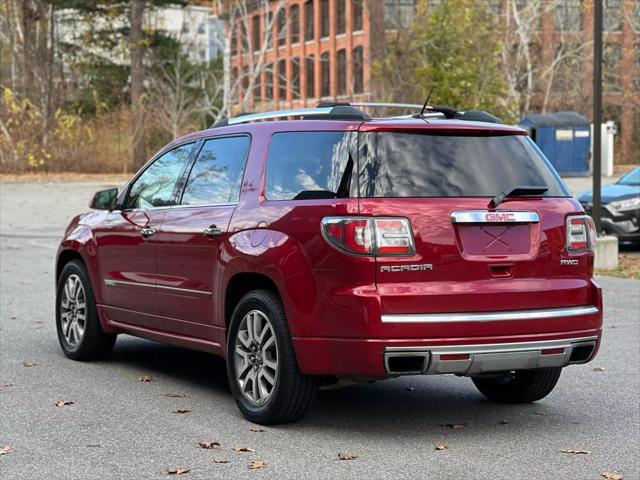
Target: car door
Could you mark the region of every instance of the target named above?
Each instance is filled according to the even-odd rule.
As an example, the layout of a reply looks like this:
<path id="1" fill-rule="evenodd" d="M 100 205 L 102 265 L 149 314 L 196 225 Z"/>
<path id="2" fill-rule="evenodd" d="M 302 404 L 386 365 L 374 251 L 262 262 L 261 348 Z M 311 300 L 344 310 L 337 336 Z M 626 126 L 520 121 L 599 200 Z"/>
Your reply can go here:
<path id="1" fill-rule="evenodd" d="M 245 165 L 250 143 L 249 135 L 234 135 L 207 139 L 203 143 L 188 174 L 179 204 L 167 211 L 157 236 L 158 246 L 158 270 L 157 285 L 159 307 L 167 329 L 178 334 L 205 339 L 218 343 L 219 326 L 216 322 L 216 307 L 220 297 L 219 293 L 220 275 L 228 242 L 228 226 L 239 199 Z"/>
<path id="2" fill-rule="evenodd" d="M 169 207 L 176 202 L 176 184 L 186 168 L 195 144 L 192 142 L 167 151 L 152 162 L 130 183 L 121 208 L 110 213 L 104 226 L 96 230 L 96 252 L 100 274 L 103 304 L 101 306 L 107 318 L 112 321 L 158 329 L 162 329 L 164 325 L 160 317 L 156 294 L 157 260 L 157 247 L 156 234 Z"/>

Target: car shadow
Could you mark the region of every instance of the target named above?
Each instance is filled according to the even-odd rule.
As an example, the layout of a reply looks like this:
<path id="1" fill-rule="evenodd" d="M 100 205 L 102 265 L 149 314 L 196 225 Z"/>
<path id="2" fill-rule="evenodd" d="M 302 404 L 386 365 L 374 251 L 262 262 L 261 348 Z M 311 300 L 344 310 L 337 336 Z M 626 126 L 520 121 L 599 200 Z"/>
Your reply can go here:
<path id="1" fill-rule="evenodd" d="M 159 375 L 172 378 L 181 383 L 201 388 L 213 390 L 218 393 L 229 394 L 226 366 L 225 361 L 218 356 L 190 349 L 182 348 L 146 340 L 120 336 L 108 361 L 109 363 L 126 364 L 146 374 Z"/>
<path id="2" fill-rule="evenodd" d="M 438 438 L 452 434 L 483 434 L 489 432 L 506 432 L 515 427 L 522 428 L 545 435 L 550 427 L 579 423 L 581 418 L 557 403 L 547 400 L 532 404 L 510 405 L 492 403 L 484 399 L 468 378 L 419 376 L 412 376 L 370 383 L 360 383 L 340 388 L 320 391 L 314 406 L 302 420 L 294 424 L 270 427 L 281 431 L 311 432 L 320 429 L 346 435 L 371 435 L 396 437 L 399 429 L 409 436 L 429 436 Z M 137 374 L 160 375 L 174 379 L 185 389 L 194 387 L 216 395 L 228 396 L 229 403 L 233 403 L 229 391 L 225 361 L 214 355 L 135 338 L 120 338 L 108 362 L 136 370 Z"/>

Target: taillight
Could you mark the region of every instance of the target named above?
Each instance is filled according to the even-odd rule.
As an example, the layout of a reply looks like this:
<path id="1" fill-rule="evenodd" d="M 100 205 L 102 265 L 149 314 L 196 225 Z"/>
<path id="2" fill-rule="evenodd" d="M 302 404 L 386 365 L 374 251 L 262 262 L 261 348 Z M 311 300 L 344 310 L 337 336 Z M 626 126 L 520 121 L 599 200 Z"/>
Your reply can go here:
<path id="1" fill-rule="evenodd" d="M 576 216 L 568 216 L 566 222 L 566 246 L 568 250 L 572 252 L 589 251 L 594 251 L 596 245 L 597 237 L 594 224 L 590 216 L 586 215 L 578 215 Z"/>
<path id="2" fill-rule="evenodd" d="M 412 255 L 415 251 L 413 235 L 407 218 L 389 217 L 325 217 L 322 221 L 322 230 L 324 238 L 332 245 L 346 252 L 355 254 L 380 256 L 407 255 Z"/>

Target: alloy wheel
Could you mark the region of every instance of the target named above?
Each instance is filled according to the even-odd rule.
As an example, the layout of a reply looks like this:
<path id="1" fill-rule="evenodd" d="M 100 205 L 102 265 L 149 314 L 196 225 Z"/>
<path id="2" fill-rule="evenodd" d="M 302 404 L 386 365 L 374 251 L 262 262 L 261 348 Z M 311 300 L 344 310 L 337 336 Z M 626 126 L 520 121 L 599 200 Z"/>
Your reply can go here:
<path id="1" fill-rule="evenodd" d="M 85 333 L 87 319 L 86 294 L 81 280 L 78 275 L 72 274 L 67 279 L 62 290 L 60 308 L 60 317 L 62 332 L 66 341 L 70 347 L 75 347 L 79 345 Z"/>
<path id="2" fill-rule="evenodd" d="M 256 405 L 263 404 L 269 399 L 275 388 L 278 372 L 278 349 L 273 327 L 267 316 L 259 310 L 252 310 L 242 318 L 235 341 L 235 377 L 242 395 L 252 403 Z"/>

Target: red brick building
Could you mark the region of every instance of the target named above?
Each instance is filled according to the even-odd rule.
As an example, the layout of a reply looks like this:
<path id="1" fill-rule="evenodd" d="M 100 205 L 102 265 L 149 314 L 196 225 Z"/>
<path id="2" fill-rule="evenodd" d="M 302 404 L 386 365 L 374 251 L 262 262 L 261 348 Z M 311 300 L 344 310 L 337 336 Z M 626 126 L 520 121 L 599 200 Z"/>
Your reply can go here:
<path id="1" fill-rule="evenodd" d="M 226 18 L 231 47 L 229 54 L 230 95 L 238 110 L 260 110 L 272 108 L 295 108 L 315 105 L 320 101 L 356 101 L 376 98 L 376 81 L 372 79 L 370 66 L 373 60 L 384 55 L 386 31 L 407 27 L 414 17 L 417 0 L 290 0 L 283 2 L 276 0 L 244 0 L 247 9 L 232 16 L 230 10 L 221 12 Z M 603 68 L 605 120 L 615 120 L 620 130 L 617 140 L 616 163 L 640 163 L 640 0 L 603 0 L 605 8 L 605 63 Z M 553 89 L 546 106 L 547 110 L 572 109 L 591 117 L 593 0 L 542 0 L 536 35 L 531 39 L 535 44 L 536 60 L 543 66 L 552 62 L 560 42 L 586 45 L 579 58 L 554 80 Z M 528 0 L 486 0 L 489 7 L 504 18 L 510 2 L 514 1 L 520 6 L 526 5 Z M 531 113 L 542 109 L 542 94 L 534 96 Z M 414 98 L 398 98 L 397 101 L 419 101 Z M 429 6 L 437 4 L 438 0 L 425 0 Z M 567 89 L 575 90 L 579 92 L 567 95 Z"/>
<path id="2" fill-rule="evenodd" d="M 371 87 L 370 60 L 383 45 L 383 28 L 378 29 L 379 35 L 371 35 L 372 27 L 377 22 L 372 16 L 377 15 L 382 26 L 384 4 L 375 0 L 290 0 L 280 9 L 281 3 L 276 1 L 269 2 L 270 9 L 267 13 L 261 8 L 256 8 L 234 22 L 228 19 L 228 31 L 231 36 L 231 47 L 229 63 L 232 97 L 239 104 L 252 109 L 262 104 L 265 108 L 295 108 L 315 105 L 322 100 L 362 100 L 370 97 Z M 265 32 L 264 28 L 270 28 L 271 32 Z"/>

